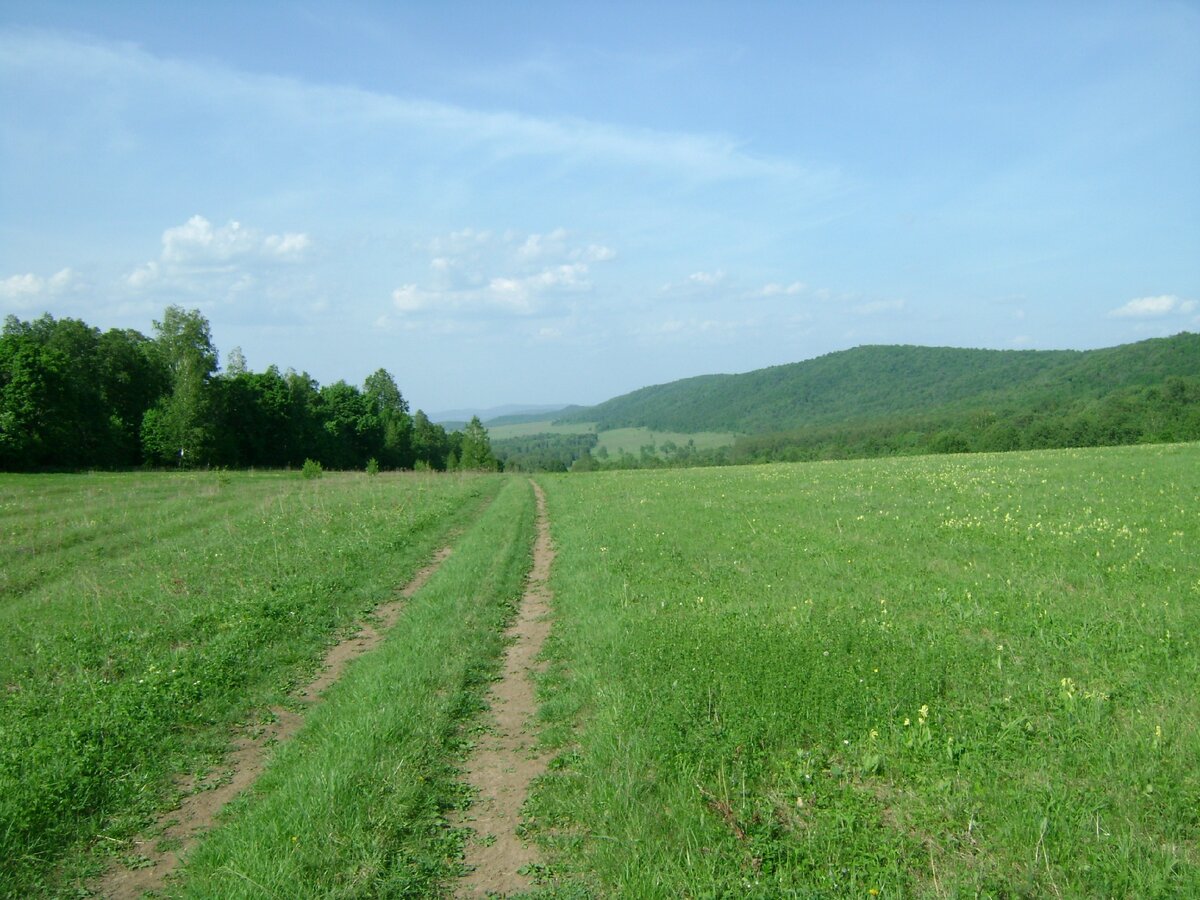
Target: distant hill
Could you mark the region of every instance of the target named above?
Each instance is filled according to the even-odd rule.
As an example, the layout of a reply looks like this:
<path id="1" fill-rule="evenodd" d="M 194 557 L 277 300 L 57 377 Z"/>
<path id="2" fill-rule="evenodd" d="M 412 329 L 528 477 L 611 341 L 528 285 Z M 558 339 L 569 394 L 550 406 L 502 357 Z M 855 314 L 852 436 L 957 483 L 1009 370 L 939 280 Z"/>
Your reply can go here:
<path id="1" fill-rule="evenodd" d="M 490 427 L 509 425 L 517 425 L 536 422 L 540 422 L 570 414 L 577 410 L 583 408 L 575 405 L 568 406 L 540 407 L 531 409 L 525 412 L 495 416 L 491 418 L 482 419 L 485 426 Z"/>
<path id="2" fill-rule="evenodd" d="M 1183 332 L 1172 337 L 1089 351 L 1008 351 L 904 346 L 863 346 L 802 362 L 733 375 L 707 375 L 644 388 L 594 406 L 572 409 L 559 416 L 557 422 L 595 422 L 598 430 L 638 426 L 679 432 L 724 431 L 751 435 L 817 429 L 822 431 L 885 422 L 955 423 L 974 413 L 1014 415 L 1076 406 L 1127 390 L 1158 385 L 1171 376 L 1200 377 L 1200 335 Z"/>
<path id="3" fill-rule="evenodd" d="M 509 404 L 490 408 L 469 408 L 450 410 L 429 414 L 430 420 L 442 425 L 463 425 L 474 416 L 478 416 L 485 425 L 500 424 L 511 424 L 515 421 L 533 421 L 545 419 L 555 414 L 576 408 L 566 404 L 539 405 L 527 404 Z"/>

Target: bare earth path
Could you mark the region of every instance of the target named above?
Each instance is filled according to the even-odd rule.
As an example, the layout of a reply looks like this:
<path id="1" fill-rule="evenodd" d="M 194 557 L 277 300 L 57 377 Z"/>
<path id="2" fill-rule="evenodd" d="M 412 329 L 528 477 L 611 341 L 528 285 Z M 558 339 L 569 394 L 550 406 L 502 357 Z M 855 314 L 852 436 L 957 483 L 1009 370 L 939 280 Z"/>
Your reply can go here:
<path id="1" fill-rule="evenodd" d="M 163 815 L 150 832 L 154 837 L 143 835 L 134 840 L 131 855 L 132 866 L 119 865 L 88 886 L 102 897 L 129 900 L 141 897 L 144 892 L 161 890 L 169 874 L 177 868 L 181 859 L 213 824 L 217 815 L 226 804 L 254 782 L 263 770 L 268 752 L 273 743 L 286 741 L 295 735 L 303 724 L 302 714 L 280 707 L 272 708 L 276 722 L 238 738 L 221 766 L 200 783 L 184 786 L 187 793 L 178 808 Z M 377 607 L 374 612 L 375 623 L 366 621 L 357 633 L 331 648 L 324 659 L 321 673 L 295 696 L 308 707 L 320 702 L 322 693 L 338 679 L 350 661 L 376 647 L 401 614 L 404 602 L 421 588 L 451 553 L 449 547 L 441 549 L 429 564 L 419 571 L 394 599 Z M 160 844 L 171 849 L 158 849 Z"/>
<path id="2" fill-rule="evenodd" d="M 537 501 L 537 533 L 532 567 L 515 621 L 508 630 L 509 644 L 501 678 L 490 691 L 491 730 L 481 738 L 465 766 L 468 781 L 479 793 L 464 821 L 477 831 L 465 847 L 465 862 L 470 872 L 459 881 L 457 893 L 459 897 L 477 897 L 528 890 L 532 881 L 517 870 L 538 860 L 534 849 L 522 842 L 517 833 L 521 809 L 533 780 L 546 771 L 546 759 L 537 753 L 532 721 L 536 711 L 535 691 L 532 677 L 545 638 L 550 630 L 548 577 L 554 557 L 543 490 L 532 482 Z"/>

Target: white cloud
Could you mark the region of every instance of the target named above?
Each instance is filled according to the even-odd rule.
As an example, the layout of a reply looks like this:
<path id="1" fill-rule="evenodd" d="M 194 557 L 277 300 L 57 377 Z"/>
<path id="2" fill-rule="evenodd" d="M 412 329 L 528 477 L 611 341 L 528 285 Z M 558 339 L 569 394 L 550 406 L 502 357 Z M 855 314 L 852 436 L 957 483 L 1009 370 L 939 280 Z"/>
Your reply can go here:
<path id="1" fill-rule="evenodd" d="M 307 235 L 300 233 L 264 236 L 252 229 L 246 229 L 238 221 L 230 221 L 227 225 L 216 228 L 202 215 L 194 215 L 185 224 L 167 229 L 163 232 L 161 260 L 166 263 L 198 265 L 222 264 L 237 259 L 280 260 L 292 261 L 299 260 L 311 242 Z"/>
<path id="2" fill-rule="evenodd" d="M 42 298 L 59 296 L 81 286 L 78 277 L 70 268 L 63 268 L 47 278 L 33 273 L 14 275 L 0 281 L 0 299 L 8 301 L 8 307 L 23 309 L 37 304 Z"/>
<path id="3" fill-rule="evenodd" d="M 517 255 L 523 259 L 537 259 L 548 253 L 559 253 L 567 235 L 566 229 L 558 228 L 545 235 L 535 233 L 528 235 L 517 251 Z"/>
<path id="4" fill-rule="evenodd" d="M 806 288 L 805 284 L 799 281 L 795 281 L 788 284 L 770 283 L 767 284 L 753 294 L 753 296 L 764 297 L 793 296 L 801 294 Z"/>
<path id="5" fill-rule="evenodd" d="M 615 251 L 606 246 L 593 243 L 581 246 L 571 244 L 572 234 L 565 229 L 560 227 L 544 234 L 534 233 L 528 235 L 516 250 L 515 256 L 521 261 L 530 262 L 545 260 L 567 260 L 589 262 L 603 262 L 615 258 Z M 506 235 L 510 241 L 515 238 L 511 235 Z"/>
<path id="6" fill-rule="evenodd" d="M 496 232 L 466 228 L 434 239 L 423 245 L 432 255 L 428 265 L 432 273 L 430 285 L 406 284 L 392 291 L 392 304 L 399 313 L 414 314 L 427 311 L 498 312 L 514 315 L 530 315 L 541 311 L 552 297 L 592 290 L 591 265 L 615 259 L 615 252 L 600 244 L 573 242 L 571 233 L 561 227 L 545 233 Z"/>
<path id="7" fill-rule="evenodd" d="M 682 298 L 697 300 L 711 299 L 723 285 L 727 285 L 728 276 L 724 269 L 709 270 L 698 270 L 693 272 L 677 281 L 667 282 L 663 284 L 660 290 L 664 294 Z"/>
<path id="8" fill-rule="evenodd" d="M 0 283 L 0 296 L 7 298 L 14 298 L 39 295 L 45 290 L 45 279 L 30 272 L 29 274 L 11 276 Z"/>
<path id="9" fill-rule="evenodd" d="M 144 287 L 157 279 L 160 273 L 158 263 L 151 261 L 136 268 L 126 276 L 125 280 L 129 287 L 136 289 Z"/>
<path id="10" fill-rule="evenodd" d="M 1197 302 L 1193 300 L 1184 300 L 1175 295 L 1160 295 L 1139 298 L 1132 300 L 1120 307 L 1111 311 L 1106 315 L 1110 317 L 1123 318 L 1155 318 L 1178 314 L 1185 315 L 1197 309 Z"/>
<path id="11" fill-rule="evenodd" d="M 140 293 L 150 287 L 186 293 L 204 293 L 209 300 L 219 300 L 222 289 L 226 297 L 258 291 L 265 295 L 277 295 L 278 287 L 271 271 L 284 264 L 294 265 L 303 262 L 312 242 L 306 233 L 265 234 L 233 220 L 222 226 L 215 226 L 204 216 L 196 214 L 182 224 L 166 228 L 162 234 L 159 258 L 137 265 L 121 279 L 125 287 Z"/>
<path id="12" fill-rule="evenodd" d="M 264 240 L 263 248 L 266 253 L 271 254 L 280 259 L 291 260 L 299 260 L 311 244 L 311 239 L 304 233 L 288 233 L 283 235 L 270 235 Z"/>
<path id="13" fill-rule="evenodd" d="M 428 298 L 415 284 L 408 284 L 396 289 L 392 292 L 393 305 L 401 312 L 413 312 L 426 307 Z"/>
<path id="14" fill-rule="evenodd" d="M 70 268 L 65 268 L 52 275 L 47 283 L 47 289 L 52 293 L 60 293 L 73 287 L 77 281 L 75 274 Z"/>
<path id="15" fill-rule="evenodd" d="M 616 256 L 615 251 L 608 247 L 603 245 L 591 244 L 579 252 L 578 258 L 582 259 L 589 262 L 603 262 L 613 260 Z"/>

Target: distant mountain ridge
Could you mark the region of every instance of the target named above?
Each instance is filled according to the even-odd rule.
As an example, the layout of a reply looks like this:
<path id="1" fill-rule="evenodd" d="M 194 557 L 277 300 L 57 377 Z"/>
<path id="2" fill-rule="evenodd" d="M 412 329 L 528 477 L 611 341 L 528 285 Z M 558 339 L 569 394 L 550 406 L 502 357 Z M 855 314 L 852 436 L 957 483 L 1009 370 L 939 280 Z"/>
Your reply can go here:
<path id="1" fill-rule="evenodd" d="M 570 409 L 556 419 L 560 422 L 595 422 L 599 430 L 627 427 L 643 427 L 681 432 L 720 431 L 761 434 L 815 427 L 850 426 L 892 418 L 958 416 L 976 411 L 1030 409 L 1100 398 L 1121 390 L 1156 385 L 1173 376 L 1200 377 L 1200 335 L 1184 332 L 1173 336 L 1089 351 L 992 350 L 890 345 L 862 346 L 801 362 L 732 375 L 707 375 L 646 387 L 593 406 Z"/>
<path id="2" fill-rule="evenodd" d="M 449 423 L 455 424 L 468 422 L 473 416 L 478 416 L 482 422 L 488 425 L 510 423 L 506 420 L 528 421 L 544 419 L 551 415 L 573 408 L 570 404 L 508 404 L 489 408 L 467 408 L 443 411 L 429 414 L 430 420 L 443 425 Z"/>

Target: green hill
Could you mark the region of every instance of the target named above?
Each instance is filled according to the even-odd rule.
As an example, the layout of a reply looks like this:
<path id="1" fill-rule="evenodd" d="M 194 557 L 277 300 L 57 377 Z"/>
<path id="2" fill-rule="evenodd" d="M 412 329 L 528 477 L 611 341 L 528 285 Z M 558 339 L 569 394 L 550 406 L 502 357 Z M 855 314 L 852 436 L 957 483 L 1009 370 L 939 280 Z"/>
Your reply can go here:
<path id="1" fill-rule="evenodd" d="M 644 388 L 594 406 L 573 410 L 557 419 L 561 422 L 595 422 L 598 430 L 638 426 L 680 432 L 717 431 L 762 434 L 817 428 L 824 430 L 900 421 L 951 424 L 963 416 L 981 413 L 1011 415 L 1071 407 L 1126 390 L 1158 385 L 1171 376 L 1200 377 L 1200 335 L 1188 333 L 1093 351 L 1008 351 L 902 346 L 865 346 L 805 361 L 734 375 L 707 375 Z"/>

